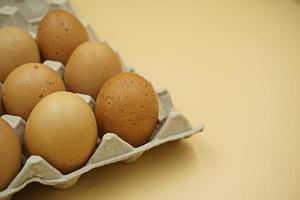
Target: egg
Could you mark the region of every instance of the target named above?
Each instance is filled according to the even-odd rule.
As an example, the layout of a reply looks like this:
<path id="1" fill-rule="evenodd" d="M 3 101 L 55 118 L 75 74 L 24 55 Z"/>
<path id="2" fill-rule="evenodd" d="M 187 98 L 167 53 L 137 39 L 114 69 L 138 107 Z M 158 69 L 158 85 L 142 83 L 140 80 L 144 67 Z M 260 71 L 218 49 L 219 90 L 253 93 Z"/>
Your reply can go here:
<path id="1" fill-rule="evenodd" d="M 18 173 L 20 171 L 21 165 L 21 147 L 17 136 L 13 128 L 5 121 L 1 118 L 0 119 L 0 178 L 0 191 L 4 190 L 15 177 Z"/>
<path id="2" fill-rule="evenodd" d="M 68 173 L 80 168 L 85 164 L 95 149 L 97 140 L 97 126 L 95 116 L 92 109 L 89 106 L 81 97 L 69 92 L 62 91 L 60 92 L 53 93 L 44 98 L 38 103 L 29 116 L 25 130 L 24 140 L 27 150 L 30 155 L 37 155 L 42 157 L 62 173 Z"/>
<path id="3" fill-rule="evenodd" d="M 146 143 L 150 138 L 156 126 L 158 119 L 158 110 L 159 108 L 156 94 L 151 84 L 141 76 L 134 73 L 126 72 L 114 76 L 105 83 L 99 92 L 96 102 L 96 117 L 99 128 L 102 133 L 114 133 L 131 145 L 136 147 Z"/>
<path id="4" fill-rule="evenodd" d="M 4 27 L 0 29 L 0 81 L 3 82 L 11 71 L 13 71 L 17 67 L 23 64 L 33 62 L 39 62 L 40 60 L 39 50 L 35 41 L 28 32 L 18 27 Z"/>
<path id="5" fill-rule="evenodd" d="M 37 33 L 37 42 L 42 56 L 44 60 L 53 60 L 63 62 L 61 63 L 66 64 L 69 57 L 75 48 L 80 44 L 89 40 L 87 32 L 84 27 L 76 17 L 69 13 L 65 11 L 61 10 L 53 10 L 48 13 L 42 20 L 39 25 Z"/>
<path id="6" fill-rule="evenodd" d="M 66 66 L 65 75 L 65 84 L 68 91 L 87 94 L 91 96 L 95 99 L 97 96 L 99 90 L 106 81 L 113 76 L 123 71 L 122 70 L 120 62 L 117 56 L 113 50 L 105 43 L 95 42 L 86 42 L 77 47 L 72 54 Z"/>
<path id="7" fill-rule="evenodd" d="M 61 91 L 66 90 L 63 81 L 56 72 L 46 65 L 38 63 L 28 63 L 20 66 L 10 73 L 3 85 L 2 92 L 2 103 L 5 110 L 8 114 L 21 116 L 22 118 L 26 120 L 34 107 L 41 99 L 49 94 L 57 91 Z"/>

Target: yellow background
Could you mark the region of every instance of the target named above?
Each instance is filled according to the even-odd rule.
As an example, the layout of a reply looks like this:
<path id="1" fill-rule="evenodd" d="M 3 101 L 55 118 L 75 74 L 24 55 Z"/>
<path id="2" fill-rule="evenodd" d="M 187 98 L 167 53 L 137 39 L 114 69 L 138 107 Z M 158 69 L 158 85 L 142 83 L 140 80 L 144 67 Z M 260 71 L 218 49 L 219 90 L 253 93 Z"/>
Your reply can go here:
<path id="1" fill-rule="evenodd" d="M 195 0 L 169 1 L 132 0 L 128 1 L 96 0 L 71 0 L 72 3 L 91 24 L 100 38 L 106 39 L 121 55 L 128 65 L 134 66 L 139 72 L 150 78 L 155 86 L 166 86 L 171 93 L 174 104 L 195 125 L 204 122 L 205 132 L 188 139 L 163 145 L 144 154 L 137 162 L 130 164 L 114 164 L 96 169 L 82 176 L 76 186 L 66 191 L 61 191 L 37 184 L 31 184 L 22 191 L 15 195 L 15 199 L 161 199 L 244 200 L 300 200 L 300 18 L 300 1 L 284 0 L 213 1 Z"/>

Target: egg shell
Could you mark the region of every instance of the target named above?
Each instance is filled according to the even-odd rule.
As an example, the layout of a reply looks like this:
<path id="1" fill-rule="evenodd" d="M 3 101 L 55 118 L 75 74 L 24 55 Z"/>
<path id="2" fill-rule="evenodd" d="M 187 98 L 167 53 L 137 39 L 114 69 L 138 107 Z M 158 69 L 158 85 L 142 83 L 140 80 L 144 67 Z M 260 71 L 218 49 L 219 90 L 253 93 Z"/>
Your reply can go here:
<path id="1" fill-rule="evenodd" d="M 21 164 L 21 149 L 19 141 L 15 132 L 13 128 L 5 121 L 1 118 L 0 119 L 0 178 L 0 191 L 1 191 L 6 188 L 13 178 L 17 175 L 20 170 Z"/>
<path id="2" fill-rule="evenodd" d="M 103 133 L 108 133 L 106 132 L 114 133 L 130 144 L 136 147 L 141 145 L 147 142 L 152 134 L 158 121 L 158 110 L 159 108 L 156 94 L 151 84 L 141 76 L 134 73 L 126 72 L 128 73 L 121 73 L 108 80 L 103 86 L 99 92 L 96 102 L 96 117 L 100 131 Z"/>
<path id="3" fill-rule="evenodd" d="M 50 164 L 63 173 L 68 173 L 80 168 L 85 164 L 95 149 L 98 135 L 96 120 L 93 111 L 83 99 L 72 93 L 68 92 L 57 92 L 47 96 L 39 102 L 33 110 L 28 119 L 24 135 L 25 145 L 30 155 L 37 155 L 42 157 L 50 163 Z"/>
<path id="4" fill-rule="evenodd" d="M 75 48 L 82 43 L 89 40 L 88 35 L 84 27 L 76 17 L 69 13 L 65 11 L 61 10 L 53 10 L 48 13 L 42 20 L 39 25 L 37 36 L 37 42 L 42 56 L 44 60 L 54 60 L 62 62 L 64 64 L 66 64 L 69 57 Z"/>
<path id="5" fill-rule="evenodd" d="M 34 107 L 41 99 L 49 94 L 57 91 L 61 91 L 65 90 L 65 87 L 63 81 L 57 73 L 49 67 L 43 64 L 37 63 L 28 63 L 23 65 L 22 65 L 11 72 L 5 81 L 2 88 L 2 103 L 6 112 L 9 114 L 21 116 L 22 118 L 26 120 Z"/>
<path id="6" fill-rule="evenodd" d="M 11 71 L 12 71 L 17 67 L 23 64 L 33 62 L 39 62 L 40 60 L 39 50 L 35 41 L 28 32 L 18 27 L 4 27 L 0 29 L 0 81 L 3 82 Z"/>
<path id="7" fill-rule="evenodd" d="M 122 72 L 121 64 L 116 54 L 106 43 L 94 42 L 86 42 L 77 47 L 72 54 L 66 66 L 65 75 L 65 84 L 68 91 L 87 94 L 91 96 L 96 99 L 99 90 L 105 82 L 113 76 L 117 74 Z"/>

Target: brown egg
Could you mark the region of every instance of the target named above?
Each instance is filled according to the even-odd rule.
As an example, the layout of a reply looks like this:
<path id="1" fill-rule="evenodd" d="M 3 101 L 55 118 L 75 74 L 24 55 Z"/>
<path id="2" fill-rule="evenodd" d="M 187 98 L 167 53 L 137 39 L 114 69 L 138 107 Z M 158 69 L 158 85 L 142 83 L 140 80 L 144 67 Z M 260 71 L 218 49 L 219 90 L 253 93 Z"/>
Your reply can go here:
<path id="1" fill-rule="evenodd" d="M 21 163 L 21 149 L 19 141 L 17 136 L 13 128 L 5 121 L 1 118 L 0 119 L 0 178 L 0 191 L 4 190 L 15 177 L 18 173 L 20 171 Z"/>
<path id="2" fill-rule="evenodd" d="M 59 10 L 55 10 L 49 12 L 42 20 L 39 25 L 37 36 L 37 42 L 41 53 L 44 60 L 53 60 L 63 62 L 61 63 L 66 64 L 69 57 L 75 48 L 80 44 L 89 40 L 88 35 L 84 27 L 76 17 L 69 13 L 65 11 Z"/>
<path id="3" fill-rule="evenodd" d="M 122 70 L 120 62 L 117 56 L 113 50 L 105 43 L 93 42 L 86 42 L 77 47 L 71 55 L 66 67 L 65 74 L 65 83 L 67 90 L 74 92 L 87 94 L 91 96 L 95 99 L 97 96 L 99 90 L 106 81 L 113 76 L 123 71 Z"/>
<path id="4" fill-rule="evenodd" d="M 63 82 L 59 75 L 53 70 L 49 67 L 43 64 L 37 63 L 29 63 L 21 66 L 15 69 L 7 78 L 3 85 L 2 92 L 2 103 L 5 110 L 8 114 L 21 116 L 22 118 L 26 120 L 34 107 L 41 99 L 49 94 L 58 91 L 62 91 L 66 89 Z"/>
<path id="5" fill-rule="evenodd" d="M 73 93 L 67 92 L 57 92 L 47 96 L 38 103 L 30 115 L 27 122 L 24 138 L 26 147 L 30 155 L 37 155 L 42 157 L 50 163 L 50 164 L 63 173 L 68 173 L 80 168 L 85 164 L 95 149 L 97 138 L 97 126 L 95 117 L 93 111 L 85 101 Z"/>
<path id="6" fill-rule="evenodd" d="M 151 136 L 156 126 L 158 119 L 158 102 L 156 94 L 151 84 L 141 76 L 134 73 L 120 73 L 106 82 L 101 89 L 97 97 L 96 106 L 96 119 L 101 132 L 105 133 L 109 132 L 114 133 L 130 144 L 136 147 L 141 145 L 147 142 Z"/>
<path id="7" fill-rule="evenodd" d="M 9 73 L 17 67 L 23 64 L 33 62 L 40 62 L 39 50 L 34 40 L 29 33 L 18 27 L 5 27 L 0 29 L 0 82 L 4 82 Z"/>

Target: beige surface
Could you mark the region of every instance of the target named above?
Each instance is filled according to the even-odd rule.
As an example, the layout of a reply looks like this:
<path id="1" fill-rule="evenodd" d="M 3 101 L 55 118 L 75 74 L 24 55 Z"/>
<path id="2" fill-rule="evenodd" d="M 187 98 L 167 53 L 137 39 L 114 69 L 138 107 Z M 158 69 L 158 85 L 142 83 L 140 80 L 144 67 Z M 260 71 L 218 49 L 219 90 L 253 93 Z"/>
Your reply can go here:
<path id="1" fill-rule="evenodd" d="M 264 0 L 250 1 L 198 1 L 194 0 L 174 1 L 92 1 L 73 0 L 72 2 L 91 23 L 99 36 L 107 39 L 114 48 L 118 49 L 124 60 L 151 79 L 154 84 L 166 86 L 171 92 L 176 107 L 185 114 L 193 124 L 204 122 L 206 127 L 203 135 L 198 135 L 187 140 L 164 145 L 144 154 L 141 159 L 132 164 L 116 164 L 96 169 L 80 178 L 76 186 L 66 191 L 61 191 L 36 184 L 32 184 L 16 195 L 14 199 L 169 199 L 242 200 L 300 200 L 300 125 L 299 121 L 300 115 L 300 1 L 270 1 Z"/>

